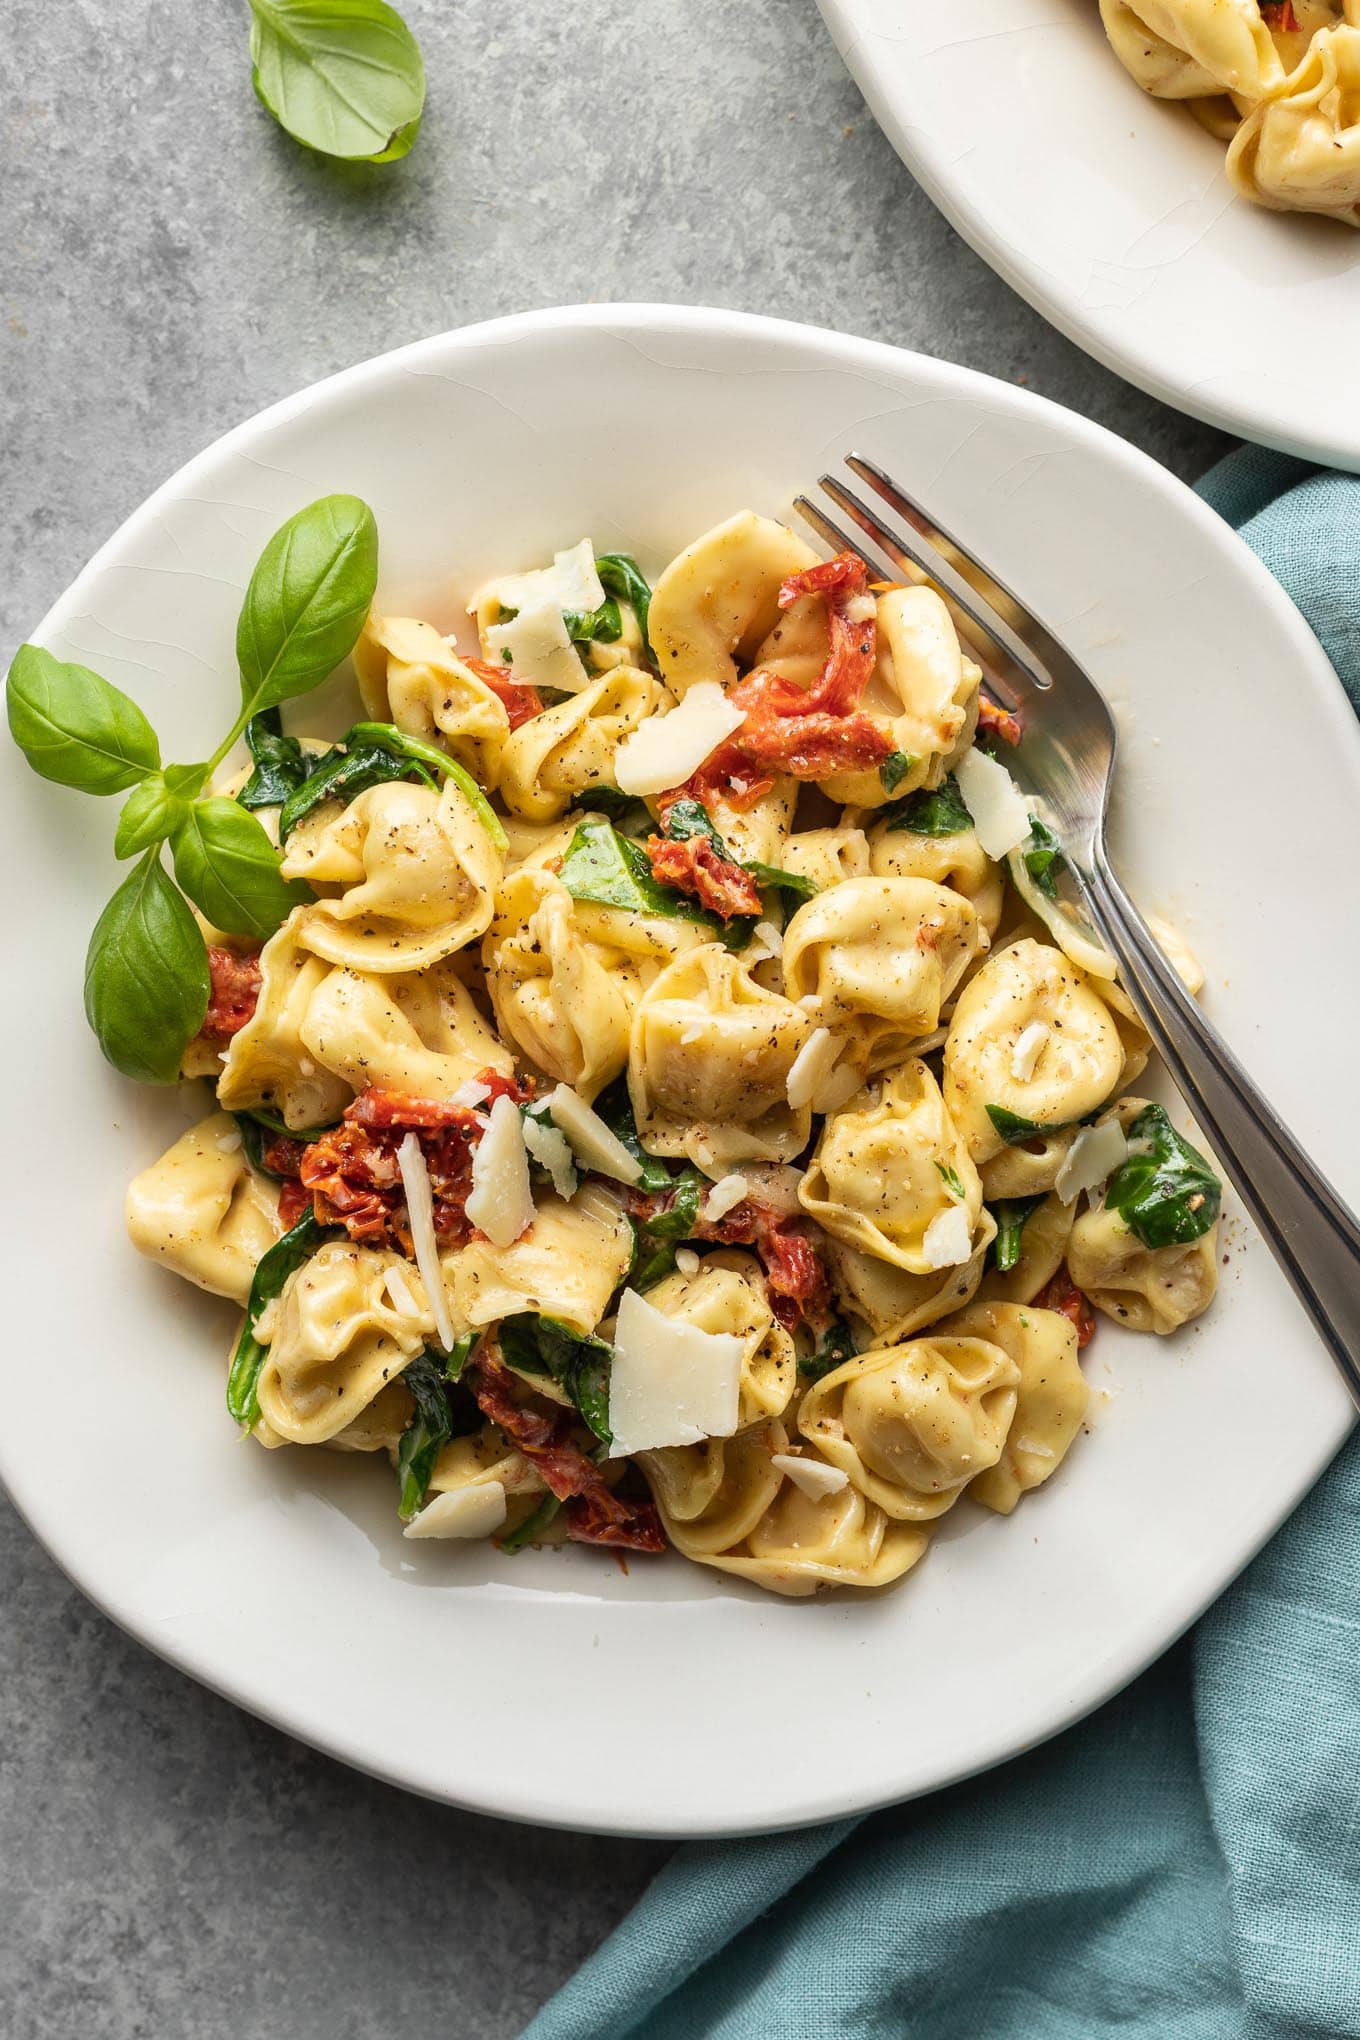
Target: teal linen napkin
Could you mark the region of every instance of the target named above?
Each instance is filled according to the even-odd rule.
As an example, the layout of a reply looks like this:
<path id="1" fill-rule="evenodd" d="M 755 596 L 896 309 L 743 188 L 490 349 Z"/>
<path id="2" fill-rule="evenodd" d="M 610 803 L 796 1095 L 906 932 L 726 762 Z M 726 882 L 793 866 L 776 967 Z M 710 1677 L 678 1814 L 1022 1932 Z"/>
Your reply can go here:
<path id="1" fill-rule="evenodd" d="M 1289 1523 L 1190 1635 L 1113 1703 L 1051 1743 L 977 1780 L 872 1817 L 741 1842 L 686 1846 L 661 1874 L 632 1914 L 530 2026 L 530 2040 L 820 2040 L 823 2035 L 879 2040 L 1259 2040 L 1360 2032 L 1360 1439 L 1353 1439 Z M 1311 622 L 1360 710 L 1360 482 L 1252 447 L 1231 456 L 1202 481 L 1199 493 L 1240 530 Z"/>

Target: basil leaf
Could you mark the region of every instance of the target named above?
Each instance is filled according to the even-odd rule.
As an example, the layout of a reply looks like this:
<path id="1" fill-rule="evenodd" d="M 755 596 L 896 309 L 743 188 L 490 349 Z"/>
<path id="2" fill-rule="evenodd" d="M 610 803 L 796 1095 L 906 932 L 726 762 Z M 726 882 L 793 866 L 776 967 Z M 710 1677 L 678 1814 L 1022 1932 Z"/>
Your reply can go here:
<path id="1" fill-rule="evenodd" d="M 814 1351 L 799 1358 L 798 1372 L 818 1379 L 854 1358 L 857 1350 L 849 1327 L 843 1321 L 834 1320 Z"/>
<path id="2" fill-rule="evenodd" d="M 613 1442 L 608 1419 L 609 1371 L 614 1349 L 605 1341 L 546 1316 L 521 1312 L 502 1320 L 497 1334 L 502 1358 L 509 1367 L 522 1374 L 548 1376 L 561 1387 L 590 1429 L 606 1446 Z"/>
<path id="3" fill-rule="evenodd" d="M 1035 1210 L 1046 1200 L 1041 1194 L 1036 1196 L 998 1201 L 991 1209 L 997 1226 L 997 1233 L 992 1248 L 993 1263 L 998 1272 L 1008 1273 L 1016 1266 L 1020 1258 L 1023 1229 Z"/>
<path id="4" fill-rule="evenodd" d="M 282 805 L 308 776 L 310 761 L 297 739 L 283 735 L 279 710 L 273 707 L 253 717 L 245 729 L 245 739 L 255 766 L 251 776 L 235 797 L 240 805 L 249 810 Z"/>
<path id="5" fill-rule="evenodd" d="M 374 744 L 454 781 L 496 846 L 503 851 L 508 848 L 508 840 L 501 822 L 480 785 L 463 765 L 436 747 L 402 731 L 394 725 L 364 722 L 354 725 L 345 739 L 346 744 Z"/>
<path id="6" fill-rule="evenodd" d="M 919 761 L 915 756 L 895 749 L 882 762 L 879 768 L 880 781 L 885 791 L 892 793 L 906 776 L 911 772 Z"/>
<path id="7" fill-rule="evenodd" d="M 1131 1153 L 1106 1186 L 1105 1208 L 1116 1210 L 1135 1237 L 1148 1249 L 1191 1244 L 1210 1230 L 1219 1215 L 1222 1184 L 1205 1157 L 1172 1127 L 1162 1106 L 1150 1103 L 1127 1130 Z"/>
<path id="8" fill-rule="evenodd" d="M 158 845 L 149 848 L 105 908 L 91 936 L 85 967 L 84 998 L 86 1016 L 107 1060 L 125 1075 L 144 1082 L 171 1083 L 177 1081 L 184 1050 L 202 1026 L 210 998 L 210 976 L 204 938 L 186 902 L 161 867 Z"/>
<path id="9" fill-rule="evenodd" d="M 692 899 L 656 881 L 645 853 L 638 845 L 619 835 L 605 816 L 592 816 L 579 826 L 567 850 L 558 875 L 563 886 L 573 898 L 607 906 L 690 921 L 707 928 L 716 939 L 731 941 L 732 937 L 722 922 Z M 740 945 L 747 939 L 747 923 L 742 922 Z"/>
<path id="10" fill-rule="evenodd" d="M 161 764 L 159 746 L 153 727 L 134 702 L 108 681 L 82 665 L 60 661 L 41 646 L 22 644 L 10 667 L 7 684 L 7 712 L 10 731 L 33 770 L 46 779 L 99 796 L 131 788 Z"/>
<path id="11" fill-rule="evenodd" d="M 399 15 L 383 0 L 250 0 L 253 18 L 250 42 L 253 87 L 261 102 L 285 130 L 303 144 L 335 158 L 381 163 L 397 159 L 408 152 L 418 135 L 425 94 L 425 74 L 419 45 Z"/>
<path id="12" fill-rule="evenodd" d="M 880 820 L 889 828 L 935 837 L 965 832 L 973 827 L 973 820 L 953 775 L 948 775 L 938 788 L 931 790 L 921 789 L 880 810 Z"/>
<path id="13" fill-rule="evenodd" d="M 114 840 L 114 850 L 116 858 L 125 859 L 165 840 L 183 820 L 190 804 L 171 791 L 165 772 L 155 771 L 133 788 L 120 813 Z"/>
<path id="14" fill-rule="evenodd" d="M 322 1227 L 311 1210 L 265 1252 L 256 1266 L 248 1298 L 245 1321 L 232 1357 L 227 1386 L 227 1405 L 230 1415 L 248 1430 L 253 1429 L 260 1415 L 256 1390 L 266 1355 L 266 1348 L 255 1339 L 255 1327 L 268 1303 L 280 1294 L 289 1277 L 310 1258 L 332 1228 Z"/>
<path id="15" fill-rule="evenodd" d="M 563 612 L 564 623 L 571 641 L 580 644 L 587 644 L 591 642 L 616 643 L 622 634 L 622 619 L 617 602 L 607 595 L 605 602 L 596 610 L 588 613 Z"/>
<path id="16" fill-rule="evenodd" d="M 398 1445 L 399 1513 L 403 1520 L 410 1520 L 423 1504 L 437 1458 L 452 1431 L 450 1406 L 443 1375 L 431 1357 L 425 1352 L 410 1360 L 400 1377 L 414 1398 L 415 1408 Z"/>
<path id="17" fill-rule="evenodd" d="M 178 884 L 213 926 L 226 932 L 264 939 L 274 933 L 295 906 L 313 897 L 308 887 L 280 876 L 279 856 L 260 823 L 233 800 L 217 796 L 191 804 L 175 828 L 170 841 Z"/>
<path id="18" fill-rule="evenodd" d="M 332 495 L 317 500 L 288 520 L 269 540 L 252 575 L 238 621 L 236 644 L 244 710 L 249 718 L 318 686 L 352 650 L 371 606 L 376 585 L 378 552 L 377 530 L 371 509 L 354 496 Z"/>
<path id="19" fill-rule="evenodd" d="M 1031 1139 L 1044 1138 L 1053 1133 L 1063 1131 L 1078 1122 L 1072 1121 L 1043 1124 L 1014 1113 L 1003 1107 L 988 1103 L 985 1108 L 995 1130 L 1008 1145 L 1022 1145 Z"/>
<path id="20" fill-rule="evenodd" d="M 665 1161 L 648 1153 L 642 1146 L 637 1131 L 626 1079 L 620 1076 L 595 1099 L 593 1108 L 620 1142 L 639 1162 L 642 1172 L 636 1184 L 637 1189 L 647 1192 L 671 1189 L 675 1180 Z"/>
<path id="21" fill-rule="evenodd" d="M 513 1555 L 536 1541 L 543 1531 L 552 1523 L 562 1506 L 561 1500 L 550 1492 L 517 1528 L 499 1540 L 498 1547 L 505 1554 Z"/>
<path id="22" fill-rule="evenodd" d="M 1051 900 L 1057 900 L 1057 877 L 1064 867 L 1065 861 L 1060 841 L 1041 819 L 1033 818 L 1031 822 L 1030 845 L 1022 852 L 1024 865 L 1041 893 Z"/>
<path id="23" fill-rule="evenodd" d="M 659 672 L 659 664 L 649 640 L 649 613 L 651 590 L 633 557 L 624 553 L 597 557 L 596 570 L 602 585 L 610 596 L 627 602 L 632 608 L 638 623 L 648 661 Z"/>

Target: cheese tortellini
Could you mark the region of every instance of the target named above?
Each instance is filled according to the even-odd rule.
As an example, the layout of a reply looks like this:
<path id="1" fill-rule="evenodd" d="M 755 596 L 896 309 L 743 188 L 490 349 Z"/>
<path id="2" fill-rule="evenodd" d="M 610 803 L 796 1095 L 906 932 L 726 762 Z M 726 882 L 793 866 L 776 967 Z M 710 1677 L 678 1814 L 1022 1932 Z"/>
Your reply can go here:
<path id="1" fill-rule="evenodd" d="M 466 1539 L 675 1552 L 745 1588 L 793 1596 L 888 1587 L 920 1562 L 937 1522 L 965 1500 L 1004 1516 L 1058 1472 L 1087 1415 L 1080 1351 L 1099 1315 L 1130 1330 L 1168 1334 L 1204 1309 L 1215 1291 L 1217 1178 L 1157 1105 L 1127 1095 L 1151 1048 L 1111 960 L 1068 925 L 1013 843 L 1000 861 L 971 756 L 981 684 L 946 602 L 930 586 L 873 586 L 855 555 L 824 562 L 785 525 L 747 510 L 695 540 L 648 590 L 637 562 L 581 542 L 485 584 L 472 603 L 483 657 L 419 618 L 371 614 L 353 653 L 368 724 L 337 744 L 279 745 L 266 820 L 301 902 L 263 945 L 210 928 L 208 1017 L 179 1064 L 214 1084 L 217 1106 L 130 1185 L 126 1224 L 138 1250 L 245 1310 L 226 1371 L 229 1415 L 265 1448 L 320 1447 L 390 1461 L 410 1554 Z M 1106 9 L 1163 89 L 1243 93 L 1254 78 L 1296 81 L 1241 118 L 1253 178 L 1275 190 L 1346 101 L 1349 28 L 1301 0 L 1297 47 L 1235 0 L 1208 26 L 1192 0 Z M 1026 830 L 1028 810 L 1003 799 L 1003 828 Z"/>
<path id="2" fill-rule="evenodd" d="M 1152 96 L 1186 103 L 1210 132 L 1228 141 L 1227 172 L 1238 194 L 1272 210 L 1318 213 L 1360 227 L 1360 0 L 1294 0 L 1286 7 L 1265 0 L 1101 0 L 1101 13 L 1113 49 L 1138 84 Z"/>

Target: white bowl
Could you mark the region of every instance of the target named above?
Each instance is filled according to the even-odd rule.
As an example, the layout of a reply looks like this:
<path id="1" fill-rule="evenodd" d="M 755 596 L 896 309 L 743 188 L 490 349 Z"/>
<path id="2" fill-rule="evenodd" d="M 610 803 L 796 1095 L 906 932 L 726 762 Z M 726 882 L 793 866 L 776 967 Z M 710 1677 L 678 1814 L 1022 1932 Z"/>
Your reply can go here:
<path id="1" fill-rule="evenodd" d="M 880 124 L 917 180 L 972 247 L 1043 315 L 1089 353 L 1162 400 L 1233 433 L 1341 467 L 1360 468 L 1360 409 L 1348 387 L 1360 314 L 1360 234 L 1328 219 L 1271 213 L 1236 196 L 1224 172 L 1224 145 L 1199 128 L 1183 107 L 1148 98 L 1125 71 L 1106 42 L 1095 0 L 973 0 L 966 6 L 906 0 L 818 0 L 833 37 Z"/>
<path id="2" fill-rule="evenodd" d="M 112 808 L 37 781 L 11 751 L 5 809 L 11 990 L 3 1011 L 11 1211 L 2 1235 L 10 1331 L 0 1350 L 0 1470 L 34 1530 L 86 1593 L 146 1643 L 217 1690 L 336 1756 L 426 1794 L 515 1818 L 621 1832 L 709 1835 L 799 1824 L 925 1791 L 1033 1744 L 1105 1698 L 1160 1651 L 1229 1580 L 1322 1468 L 1347 1429 L 1349 1404 L 1264 1249 L 1230 1216 L 1218 1303 L 1193 1330 L 1165 1344 L 1102 1326 L 1088 1356 L 1096 1417 L 1056 1480 L 1006 1521 L 960 1505 L 916 1574 L 882 1596 L 785 1603 L 672 1558 L 620 1567 L 596 1550 L 524 1554 L 403 1542 L 385 1463 L 238 1444 L 222 1401 L 232 1312 L 137 1258 L 122 1235 L 123 1184 L 203 1108 L 202 1096 L 134 1088 L 103 1066 L 80 1011 L 87 932 L 113 883 Z M 1345 1193 L 1359 1194 L 1360 1102 L 1347 1075 L 1360 974 L 1352 944 L 1348 826 L 1360 788 L 1360 734 L 1318 646 L 1284 595 L 1235 536 L 1177 482 L 1119 439 L 1017 389 L 876 344 L 730 313 L 628 307 L 537 313 L 430 340 L 339 375 L 234 431 L 155 493 L 83 572 L 38 635 L 137 695 L 175 757 L 199 757 L 232 712 L 234 613 L 257 550 L 282 517 L 323 491 L 354 490 L 374 505 L 382 540 L 381 604 L 453 619 L 467 590 L 494 568 L 529 564 L 585 533 L 654 567 L 707 525 L 747 503 L 778 515 L 827 462 L 857 447 L 899 472 L 1069 639 L 1117 704 L 1126 738 L 1118 837 L 1143 902 L 1176 917 L 1209 966 L 1211 1009 Z"/>

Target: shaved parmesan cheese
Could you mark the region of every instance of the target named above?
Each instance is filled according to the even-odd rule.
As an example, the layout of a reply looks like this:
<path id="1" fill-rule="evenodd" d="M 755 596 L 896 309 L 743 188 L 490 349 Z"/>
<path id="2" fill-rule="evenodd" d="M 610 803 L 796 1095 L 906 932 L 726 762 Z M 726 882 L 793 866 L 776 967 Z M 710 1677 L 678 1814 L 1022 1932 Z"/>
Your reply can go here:
<path id="1" fill-rule="evenodd" d="M 1041 1021 L 1033 1021 L 1022 1030 L 1012 1049 L 1010 1072 L 1016 1082 L 1028 1082 L 1032 1079 L 1040 1055 L 1049 1037 L 1049 1026 Z"/>
<path id="2" fill-rule="evenodd" d="M 843 1490 L 848 1484 L 848 1475 L 844 1470 L 814 1459 L 792 1454 L 776 1453 L 771 1456 L 771 1464 L 794 1483 L 803 1493 L 813 1499 L 820 1499 Z"/>
<path id="3" fill-rule="evenodd" d="M 845 604 L 844 615 L 849 622 L 856 624 L 876 619 L 877 611 L 877 602 L 873 595 L 865 591 L 853 597 Z"/>
<path id="4" fill-rule="evenodd" d="M 1128 1154 L 1128 1141 L 1117 1119 L 1110 1119 L 1100 1124 L 1082 1129 L 1074 1141 L 1056 1177 L 1055 1186 L 1058 1196 L 1064 1204 L 1071 1204 L 1083 1190 L 1096 1190 L 1124 1162 Z"/>
<path id="5" fill-rule="evenodd" d="M 564 1133 L 555 1126 L 546 1126 L 527 1114 L 522 1121 L 522 1132 L 526 1148 L 535 1161 L 548 1172 L 557 1195 L 567 1202 L 574 1196 L 578 1181 L 571 1147 Z"/>
<path id="6" fill-rule="evenodd" d="M 966 1207 L 954 1202 L 930 1222 L 923 1236 L 922 1250 L 928 1269 L 942 1269 L 962 1265 L 970 1259 L 972 1250 L 971 1228 Z"/>
<path id="7" fill-rule="evenodd" d="M 490 1088 L 484 1081 L 470 1078 L 458 1086 L 450 1096 L 449 1102 L 456 1106 L 471 1109 L 483 1104 L 490 1096 Z"/>
<path id="8" fill-rule="evenodd" d="M 614 763 L 614 781 L 625 794 L 642 795 L 662 792 L 685 782 L 719 744 L 743 724 L 745 712 L 729 703 L 717 681 L 701 681 L 690 688 L 681 704 L 667 713 L 649 716 L 617 746 Z"/>
<path id="9" fill-rule="evenodd" d="M 615 1328 L 609 1399 L 614 1458 L 733 1434 L 737 1428 L 743 1340 L 729 1333 L 711 1333 L 659 1312 L 634 1290 L 626 1289 L 621 1300 Z"/>
<path id="10" fill-rule="evenodd" d="M 857 1070 L 850 1064 L 839 1064 L 814 1093 L 811 1101 L 814 1112 L 822 1116 L 835 1112 L 845 1105 L 860 1087 L 861 1079 Z"/>
<path id="11" fill-rule="evenodd" d="M 503 608 L 521 610 L 552 604 L 560 612 L 587 614 L 602 606 L 606 596 L 596 566 L 592 543 L 587 537 L 570 549 L 554 553 L 553 566 L 504 577 L 478 599 L 495 599 Z"/>
<path id="12" fill-rule="evenodd" d="M 509 1247 L 533 1224 L 534 1212 L 527 1155 L 519 1110 L 509 1096 L 499 1096 L 491 1108 L 486 1129 L 474 1151 L 471 1171 L 473 1188 L 466 1202 L 466 1217 L 497 1247 Z"/>
<path id="13" fill-rule="evenodd" d="M 1031 808 L 1003 765 L 976 748 L 970 748 L 955 767 L 955 776 L 964 801 L 973 819 L 979 844 L 988 856 L 998 860 L 1030 838 Z"/>
<path id="14" fill-rule="evenodd" d="M 833 1071 L 845 1042 L 845 1036 L 818 1025 L 808 1036 L 789 1069 L 786 1081 L 786 1092 L 789 1105 L 796 1110 L 810 1104 L 814 1095 Z"/>
<path id="15" fill-rule="evenodd" d="M 717 1181 L 707 1195 L 700 1210 L 700 1217 L 707 1222 L 716 1223 L 746 1198 L 749 1188 L 747 1179 L 739 1174 L 728 1174 Z"/>
<path id="16" fill-rule="evenodd" d="M 501 1482 L 494 1479 L 436 1495 L 406 1526 L 403 1535 L 410 1538 L 478 1539 L 490 1535 L 505 1523 L 507 1511 L 506 1490 Z"/>
<path id="17" fill-rule="evenodd" d="M 411 1286 L 409 1277 L 402 1263 L 394 1263 L 387 1269 L 384 1279 L 384 1286 L 394 1309 L 416 1319 L 422 1315 L 422 1307 Z"/>
<path id="18" fill-rule="evenodd" d="M 625 1183 L 635 1183 L 643 1173 L 641 1165 L 594 1110 L 569 1086 L 560 1083 L 546 1100 L 549 1116 L 565 1136 L 585 1167 Z"/>
<path id="19" fill-rule="evenodd" d="M 484 634 L 488 658 L 505 664 L 507 677 L 518 683 L 570 692 L 580 692 L 598 677 L 587 672 L 571 641 L 560 608 L 551 603 L 523 609 L 510 621 L 488 627 Z"/>
<path id="20" fill-rule="evenodd" d="M 406 1199 L 408 1219 L 417 1263 L 425 1286 L 439 1341 L 445 1353 L 454 1346 L 454 1331 L 438 1256 L 438 1245 L 433 1220 L 432 1196 L 425 1159 L 416 1132 L 408 1131 L 398 1148 L 397 1157 Z"/>
<path id="21" fill-rule="evenodd" d="M 234 1127 L 216 1138 L 215 1145 L 218 1150 L 225 1153 L 234 1152 L 242 1147 L 242 1136 L 238 1129 Z"/>
<path id="22" fill-rule="evenodd" d="M 692 1275 L 698 1272 L 701 1266 L 700 1256 L 691 1248 L 682 1246 L 676 1249 L 675 1256 L 676 1269 L 682 1274 Z"/>

